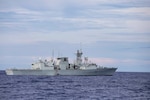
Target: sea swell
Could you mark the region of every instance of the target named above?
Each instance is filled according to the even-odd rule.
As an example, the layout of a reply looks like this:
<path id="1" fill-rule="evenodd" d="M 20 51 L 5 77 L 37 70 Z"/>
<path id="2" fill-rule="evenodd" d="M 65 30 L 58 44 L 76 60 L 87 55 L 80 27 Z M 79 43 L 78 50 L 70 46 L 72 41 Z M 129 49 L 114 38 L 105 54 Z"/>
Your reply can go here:
<path id="1" fill-rule="evenodd" d="M 150 99 L 150 73 L 124 73 L 118 72 L 113 75 L 115 76 L 8 76 L 2 71 L 0 71 L 0 100 L 109 100 L 134 100 L 132 99 L 141 100 L 145 100 Z"/>

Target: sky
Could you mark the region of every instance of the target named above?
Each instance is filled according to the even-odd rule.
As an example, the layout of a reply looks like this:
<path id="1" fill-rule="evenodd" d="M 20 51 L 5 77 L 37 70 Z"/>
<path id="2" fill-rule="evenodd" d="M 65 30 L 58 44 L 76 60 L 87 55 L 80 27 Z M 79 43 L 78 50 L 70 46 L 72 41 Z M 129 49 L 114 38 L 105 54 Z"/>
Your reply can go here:
<path id="1" fill-rule="evenodd" d="M 75 53 L 77 49 L 82 49 L 83 53 L 83 57 L 89 57 L 89 60 L 102 66 L 111 67 L 116 67 L 119 69 L 116 71 L 127 72 L 150 72 L 150 4 L 150 0 L 27 0 L 0 0 L 0 70 L 4 70 L 10 68 L 30 68 L 32 63 L 40 58 L 43 59 L 49 59 L 52 57 L 52 53 L 54 50 L 54 57 L 63 56 L 68 56 L 71 63 L 75 58 Z"/>

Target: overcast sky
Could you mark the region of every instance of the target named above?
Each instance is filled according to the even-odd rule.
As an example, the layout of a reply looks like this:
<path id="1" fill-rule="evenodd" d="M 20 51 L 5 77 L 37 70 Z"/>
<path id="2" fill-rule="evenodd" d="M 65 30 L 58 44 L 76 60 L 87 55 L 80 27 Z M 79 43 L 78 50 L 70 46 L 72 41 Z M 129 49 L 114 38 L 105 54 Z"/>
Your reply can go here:
<path id="1" fill-rule="evenodd" d="M 53 49 L 55 53 L 55 57 L 62 56 L 68 56 L 70 61 L 74 60 L 76 50 L 81 48 L 84 53 L 83 57 L 88 56 L 90 60 L 100 65 L 111 67 L 118 67 L 118 71 L 146 71 L 150 72 L 150 0 L 27 0 L 0 0 L 0 71 L 8 68 L 30 68 L 31 63 L 41 57 L 42 59 L 51 58 Z"/>

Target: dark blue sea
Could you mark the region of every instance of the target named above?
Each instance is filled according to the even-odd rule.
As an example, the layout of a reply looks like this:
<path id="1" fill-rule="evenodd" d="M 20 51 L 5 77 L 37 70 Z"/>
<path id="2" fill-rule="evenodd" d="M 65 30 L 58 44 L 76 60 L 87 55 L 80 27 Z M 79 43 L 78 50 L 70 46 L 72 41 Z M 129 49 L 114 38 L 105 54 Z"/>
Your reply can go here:
<path id="1" fill-rule="evenodd" d="M 0 71 L 0 100 L 150 100 L 150 73 L 137 73 L 127 72 L 129 73 L 123 72 L 118 72 L 113 75 L 115 76 L 7 76 L 4 71 Z"/>

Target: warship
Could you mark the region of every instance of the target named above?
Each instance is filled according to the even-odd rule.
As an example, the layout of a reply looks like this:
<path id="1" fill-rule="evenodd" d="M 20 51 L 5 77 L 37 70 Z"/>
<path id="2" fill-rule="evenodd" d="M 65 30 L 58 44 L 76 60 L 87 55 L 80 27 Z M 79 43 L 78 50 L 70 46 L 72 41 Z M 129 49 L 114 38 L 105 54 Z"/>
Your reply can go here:
<path id="1" fill-rule="evenodd" d="M 5 71 L 7 75 L 48 75 L 52 76 L 59 75 L 72 75 L 89 76 L 112 76 L 115 72 L 117 69 L 118 68 L 113 68 L 100 66 L 95 63 L 92 63 L 92 62 L 88 60 L 88 57 L 84 57 L 84 61 L 83 62 L 82 55 L 83 54 L 82 50 L 77 50 L 76 54 L 76 58 L 74 62 L 73 63 L 69 63 L 68 57 L 61 57 L 55 58 L 57 59 L 51 58 L 49 61 L 48 59 L 42 60 L 40 59 L 36 62 L 30 65 L 32 66 L 31 69 L 6 69 Z"/>

